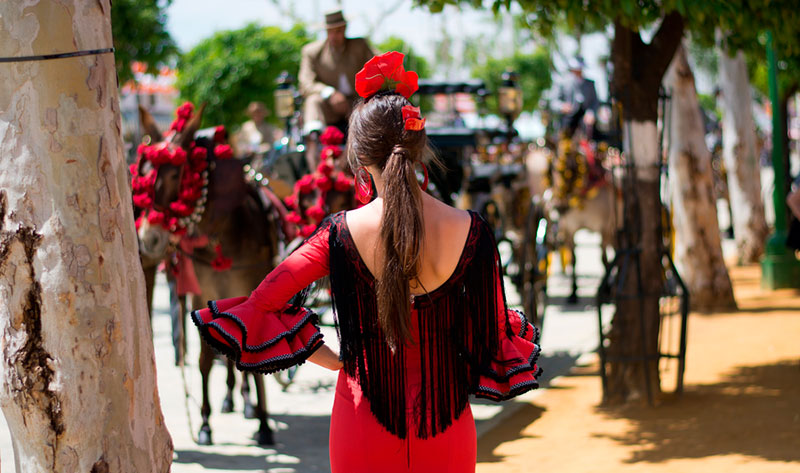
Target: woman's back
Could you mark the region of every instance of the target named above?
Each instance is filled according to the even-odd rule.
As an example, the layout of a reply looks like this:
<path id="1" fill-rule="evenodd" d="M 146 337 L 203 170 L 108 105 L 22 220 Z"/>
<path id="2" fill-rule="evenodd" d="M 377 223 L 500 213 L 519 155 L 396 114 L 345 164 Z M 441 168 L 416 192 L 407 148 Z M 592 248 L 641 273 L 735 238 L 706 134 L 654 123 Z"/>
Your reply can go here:
<path id="1" fill-rule="evenodd" d="M 416 295 L 432 291 L 442 285 L 452 274 L 460 260 L 471 225 L 471 218 L 468 212 L 453 208 L 423 193 L 422 201 L 423 205 L 422 217 L 425 231 L 422 243 L 418 281 L 410 281 L 411 293 Z M 377 199 L 368 205 L 356 210 L 350 211 L 346 214 L 346 220 L 352 238 L 365 265 L 376 278 L 380 278 L 383 265 L 380 231 L 383 200 Z"/>

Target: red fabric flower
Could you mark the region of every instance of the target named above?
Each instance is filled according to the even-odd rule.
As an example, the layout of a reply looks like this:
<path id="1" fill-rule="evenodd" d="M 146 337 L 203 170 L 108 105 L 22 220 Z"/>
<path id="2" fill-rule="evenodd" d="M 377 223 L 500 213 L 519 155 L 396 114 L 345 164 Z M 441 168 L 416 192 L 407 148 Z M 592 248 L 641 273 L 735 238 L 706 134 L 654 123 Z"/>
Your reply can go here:
<path id="1" fill-rule="evenodd" d="M 191 167 L 192 171 L 199 173 L 208 168 L 208 162 L 204 159 L 200 160 L 195 160 L 191 163 Z"/>
<path id="2" fill-rule="evenodd" d="M 420 113 L 420 108 L 407 105 L 402 107 L 402 114 L 404 122 L 404 126 L 405 130 L 418 131 L 424 129 L 425 119 L 422 119 Z"/>
<path id="3" fill-rule="evenodd" d="M 192 115 L 194 108 L 193 104 L 190 102 L 186 102 L 177 108 L 176 113 L 177 117 L 183 118 L 188 120 Z"/>
<path id="4" fill-rule="evenodd" d="M 418 74 L 413 71 L 405 71 L 403 64 L 404 55 L 396 51 L 391 51 L 384 54 L 372 57 L 356 75 L 355 87 L 358 94 L 362 97 L 366 98 L 383 89 L 394 90 L 408 99 L 418 88 Z"/>
<path id="5" fill-rule="evenodd" d="M 296 205 L 296 198 L 293 194 L 286 197 L 285 197 L 283 201 L 287 208 L 292 209 L 294 209 Z"/>
<path id="6" fill-rule="evenodd" d="M 233 157 L 233 151 L 230 145 L 225 144 L 222 144 L 215 146 L 214 151 L 215 156 L 219 159 L 229 159 Z"/>
<path id="7" fill-rule="evenodd" d="M 183 118 L 178 118 L 174 121 L 173 121 L 170 127 L 170 130 L 174 130 L 178 132 L 182 132 L 187 122 L 187 119 Z"/>
<path id="8" fill-rule="evenodd" d="M 137 176 L 138 172 L 138 168 L 137 164 L 131 164 L 129 167 L 130 174 L 135 178 Z"/>
<path id="9" fill-rule="evenodd" d="M 214 138 L 214 142 L 220 144 L 224 143 L 228 140 L 226 140 L 227 134 L 224 125 L 220 125 L 215 128 Z"/>
<path id="10" fill-rule="evenodd" d="M 137 146 L 137 154 L 141 156 L 145 156 L 146 153 L 149 147 L 149 146 L 143 143 L 142 143 Z"/>
<path id="11" fill-rule="evenodd" d="M 326 145 L 340 145 L 344 140 L 345 136 L 341 130 L 334 126 L 328 126 L 319 139 L 321 144 Z"/>

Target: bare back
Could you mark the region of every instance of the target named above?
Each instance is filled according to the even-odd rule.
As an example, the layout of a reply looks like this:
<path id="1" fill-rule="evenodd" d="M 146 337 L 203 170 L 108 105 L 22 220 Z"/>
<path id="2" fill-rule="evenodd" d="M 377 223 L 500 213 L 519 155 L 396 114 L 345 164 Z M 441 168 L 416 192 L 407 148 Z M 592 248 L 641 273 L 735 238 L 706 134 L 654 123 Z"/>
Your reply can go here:
<path id="1" fill-rule="evenodd" d="M 471 218 L 468 212 L 450 207 L 423 192 L 423 217 L 425 232 L 418 281 L 412 281 L 410 285 L 410 294 L 422 294 L 436 289 L 448 280 L 456 268 L 461 256 L 470 230 Z M 347 212 L 345 218 L 349 230 L 359 254 L 373 276 L 379 279 L 383 268 L 380 235 L 380 228 L 383 202 L 380 198 L 359 209 Z"/>

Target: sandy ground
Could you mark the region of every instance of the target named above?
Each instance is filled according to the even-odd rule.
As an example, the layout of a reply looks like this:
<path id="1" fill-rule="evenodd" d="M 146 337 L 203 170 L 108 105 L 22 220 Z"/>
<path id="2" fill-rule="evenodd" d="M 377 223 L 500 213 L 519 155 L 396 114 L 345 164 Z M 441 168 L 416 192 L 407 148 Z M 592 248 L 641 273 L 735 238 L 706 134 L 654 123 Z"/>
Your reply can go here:
<path id="1" fill-rule="evenodd" d="M 610 472 L 753 473 L 800 472 L 800 301 L 800 290 L 767 291 L 759 289 L 760 271 L 758 265 L 730 270 L 740 311 L 710 315 L 690 314 L 688 329 L 687 365 L 684 394 L 680 396 L 665 394 L 657 407 L 633 406 L 618 408 L 600 407 L 601 385 L 596 361 L 572 369 L 569 375 L 556 379 L 549 389 L 524 406 L 509 420 L 485 435 L 479 444 L 477 472 L 482 473 L 543 472 L 578 473 Z M 665 374 L 662 385 L 674 384 L 674 370 Z"/>

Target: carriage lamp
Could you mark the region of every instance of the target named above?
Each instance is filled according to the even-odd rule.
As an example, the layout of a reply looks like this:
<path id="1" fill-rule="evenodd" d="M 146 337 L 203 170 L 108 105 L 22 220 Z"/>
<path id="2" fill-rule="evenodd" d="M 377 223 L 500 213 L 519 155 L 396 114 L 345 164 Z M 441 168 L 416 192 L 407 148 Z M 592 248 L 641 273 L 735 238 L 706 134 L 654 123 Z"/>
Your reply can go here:
<path id="1" fill-rule="evenodd" d="M 295 94 L 294 79 L 287 71 L 283 71 L 276 80 L 277 86 L 274 93 L 274 98 L 275 112 L 277 117 L 283 119 L 288 120 L 294 115 L 295 109 Z"/>
<path id="2" fill-rule="evenodd" d="M 501 75 L 501 84 L 498 90 L 498 106 L 500 114 L 504 115 L 508 119 L 512 121 L 522 112 L 523 100 L 522 91 L 518 82 L 518 75 L 514 71 L 508 70 Z"/>

